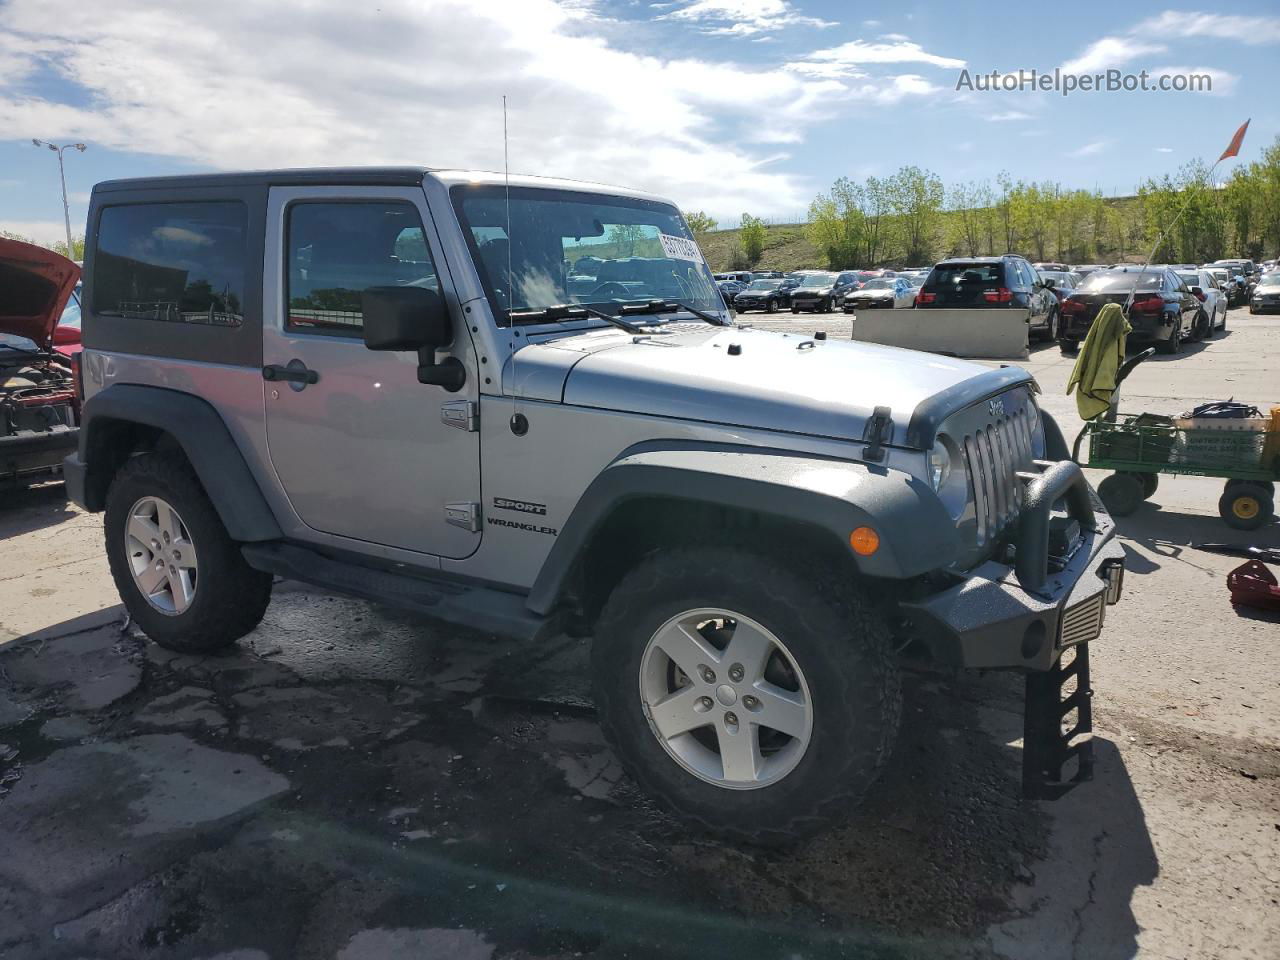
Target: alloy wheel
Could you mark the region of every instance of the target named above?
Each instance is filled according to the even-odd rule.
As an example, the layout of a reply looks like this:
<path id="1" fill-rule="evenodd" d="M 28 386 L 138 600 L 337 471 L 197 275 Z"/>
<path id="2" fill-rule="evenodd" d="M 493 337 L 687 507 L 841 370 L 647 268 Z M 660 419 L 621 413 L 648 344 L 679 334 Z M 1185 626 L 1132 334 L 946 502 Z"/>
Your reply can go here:
<path id="1" fill-rule="evenodd" d="M 754 789 L 778 782 L 792 771 L 806 752 L 812 735 L 813 709 L 808 684 L 796 661 L 781 640 L 761 624 L 730 610 L 703 608 L 684 612 L 668 620 L 651 637 L 642 656 L 639 683 L 641 700 L 651 731 L 670 756 L 687 771 L 706 782 L 726 789 Z"/>
<path id="2" fill-rule="evenodd" d="M 128 513 L 125 532 L 125 544 L 130 570 L 137 589 L 152 607 L 164 614 L 175 616 L 184 613 L 194 600 L 198 584 L 198 563 L 196 550 L 185 522 L 172 506 L 159 497 L 147 496 L 137 501 Z"/>

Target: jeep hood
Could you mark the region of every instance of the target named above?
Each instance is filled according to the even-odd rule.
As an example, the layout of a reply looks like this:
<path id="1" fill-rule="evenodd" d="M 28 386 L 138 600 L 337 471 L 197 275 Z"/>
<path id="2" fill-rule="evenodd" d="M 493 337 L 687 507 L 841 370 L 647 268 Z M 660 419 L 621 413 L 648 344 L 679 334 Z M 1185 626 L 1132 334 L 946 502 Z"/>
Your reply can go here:
<path id="1" fill-rule="evenodd" d="M 579 406 L 732 426 L 861 441 L 865 423 L 877 406 L 889 406 L 894 427 L 892 443 L 907 443 L 908 426 L 917 407 L 946 393 L 946 404 L 954 409 L 994 394 L 992 374 L 1003 374 L 1004 389 L 1030 375 L 1014 369 L 996 371 L 976 363 L 891 347 L 851 341 L 815 341 L 811 336 L 743 328 L 715 329 L 701 325 L 673 324 L 669 333 L 634 338 L 618 331 L 597 331 L 527 346 L 516 352 L 514 377 L 509 360 L 504 383 L 514 383 L 517 394 Z M 968 390 L 962 384 L 981 375 L 984 381 Z"/>
<path id="2" fill-rule="evenodd" d="M 12 239 L 0 238 L 0 333 L 16 335 L 34 341 L 41 349 L 48 349 L 52 343 L 53 332 L 82 271 L 74 262 L 48 249 Z"/>

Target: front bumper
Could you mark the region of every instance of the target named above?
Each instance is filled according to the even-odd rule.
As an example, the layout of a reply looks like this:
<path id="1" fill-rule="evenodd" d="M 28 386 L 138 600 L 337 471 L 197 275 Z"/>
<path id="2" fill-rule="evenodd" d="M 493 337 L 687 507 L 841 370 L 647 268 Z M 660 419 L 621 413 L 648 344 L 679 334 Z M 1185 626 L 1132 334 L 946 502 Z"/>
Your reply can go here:
<path id="1" fill-rule="evenodd" d="M 72 426 L 59 426 L 50 431 L 35 433 L 24 433 L 0 437 L 0 480 L 37 478 L 56 473 L 68 451 L 76 449 L 78 442 L 79 428 Z"/>
<path id="2" fill-rule="evenodd" d="M 965 668 L 1014 669 L 1037 672 L 1051 670 L 1065 649 L 1091 641 L 1100 633 L 1107 605 L 1117 602 L 1122 588 L 1124 552 L 1114 539 L 1115 525 L 1089 487 L 1078 466 L 1070 461 L 1038 464 L 1039 474 L 1025 478 L 1024 505 L 1015 539 L 1016 561 L 1011 565 L 992 560 L 981 564 L 955 585 L 923 599 L 900 604 L 938 661 Z M 1050 564 L 1048 556 L 1048 529 L 1054 506 L 1063 503 L 1083 533 L 1066 563 Z"/>

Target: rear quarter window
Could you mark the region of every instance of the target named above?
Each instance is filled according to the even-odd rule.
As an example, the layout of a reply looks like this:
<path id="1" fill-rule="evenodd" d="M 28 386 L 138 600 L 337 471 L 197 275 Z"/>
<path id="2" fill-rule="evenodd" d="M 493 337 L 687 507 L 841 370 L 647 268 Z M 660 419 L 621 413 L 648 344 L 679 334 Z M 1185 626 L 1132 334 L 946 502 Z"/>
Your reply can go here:
<path id="1" fill-rule="evenodd" d="M 122 204 L 102 208 L 93 265 L 92 310 L 96 315 L 237 328 L 243 322 L 247 263 L 247 207 L 239 201 Z"/>

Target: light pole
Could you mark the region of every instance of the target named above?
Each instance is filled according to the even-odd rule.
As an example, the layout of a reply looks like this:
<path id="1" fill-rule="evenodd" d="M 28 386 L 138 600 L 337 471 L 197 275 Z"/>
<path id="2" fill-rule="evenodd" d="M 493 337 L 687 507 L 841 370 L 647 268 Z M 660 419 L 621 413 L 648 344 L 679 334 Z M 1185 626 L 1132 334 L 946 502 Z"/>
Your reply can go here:
<path id="1" fill-rule="evenodd" d="M 83 153 L 87 148 L 86 144 L 80 143 L 58 145 L 33 138 L 31 143 L 38 147 L 45 147 L 57 154 L 59 164 L 66 233 L 66 254 L 69 259 L 74 259 L 71 231 L 69 217 L 69 208 L 65 180 L 65 173 L 63 163 L 63 151 L 69 148 L 73 148 Z"/>

